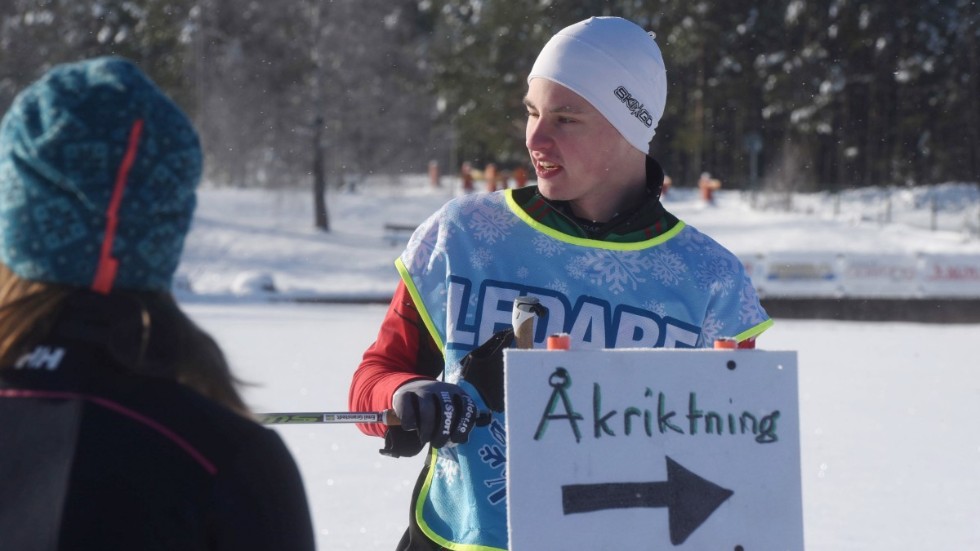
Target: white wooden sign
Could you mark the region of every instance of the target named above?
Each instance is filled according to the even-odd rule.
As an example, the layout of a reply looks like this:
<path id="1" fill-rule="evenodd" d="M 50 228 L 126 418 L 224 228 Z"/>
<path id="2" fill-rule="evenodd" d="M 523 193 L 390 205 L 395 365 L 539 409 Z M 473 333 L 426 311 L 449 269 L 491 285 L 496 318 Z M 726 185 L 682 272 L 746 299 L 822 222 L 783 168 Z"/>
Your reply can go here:
<path id="1" fill-rule="evenodd" d="M 749 350 L 506 350 L 506 378 L 508 506 L 511 551 L 570 549 L 609 550 L 803 550 L 803 539 L 796 353 Z"/>

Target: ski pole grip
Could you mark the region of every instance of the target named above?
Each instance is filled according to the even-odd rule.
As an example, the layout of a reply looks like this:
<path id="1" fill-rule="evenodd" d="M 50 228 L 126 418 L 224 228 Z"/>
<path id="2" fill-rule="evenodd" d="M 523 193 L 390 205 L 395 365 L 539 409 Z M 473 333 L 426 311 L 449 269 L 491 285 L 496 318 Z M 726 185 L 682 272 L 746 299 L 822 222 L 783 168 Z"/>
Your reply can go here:
<path id="1" fill-rule="evenodd" d="M 533 348 L 534 331 L 534 322 L 536 318 L 546 316 L 548 311 L 540 302 L 538 298 L 530 296 L 523 296 L 515 298 L 512 313 L 512 325 L 514 332 L 516 346 L 520 349 L 529 349 Z"/>

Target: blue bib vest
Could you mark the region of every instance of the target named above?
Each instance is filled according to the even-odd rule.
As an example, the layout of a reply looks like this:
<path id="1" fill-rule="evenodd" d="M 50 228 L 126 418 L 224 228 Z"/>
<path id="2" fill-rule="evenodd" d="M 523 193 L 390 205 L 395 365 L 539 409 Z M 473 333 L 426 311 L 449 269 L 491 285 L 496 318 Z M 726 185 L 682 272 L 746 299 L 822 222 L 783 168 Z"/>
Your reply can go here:
<path id="1" fill-rule="evenodd" d="M 569 333 L 572 348 L 712 347 L 715 338 L 728 337 L 743 340 L 757 335 L 772 325 L 738 259 L 715 241 L 682 222 L 665 234 L 643 242 L 617 243 L 572 237 L 540 224 L 525 213 L 514 201 L 509 191 L 470 195 L 451 200 L 417 229 L 396 265 L 428 329 L 445 354 L 445 380 L 466 387 L 482 409 L 487 409 L 476 391 L 460 378 L 460 359 L 491 336 L 510 325 L 513 300 L 522 294 L 537 297 L 550 313 L 536 324 L 535 347 L 541 347 L 550 333 Z M 507 550 L 506 479 L 506 442 L 504 415 L 495 413 L 491 425 L 475 428 L 466 444 L 433 449 L 429 472 L 413 510 L 419 526 L 434 542 L 452 550 L 485 551 Z"/>

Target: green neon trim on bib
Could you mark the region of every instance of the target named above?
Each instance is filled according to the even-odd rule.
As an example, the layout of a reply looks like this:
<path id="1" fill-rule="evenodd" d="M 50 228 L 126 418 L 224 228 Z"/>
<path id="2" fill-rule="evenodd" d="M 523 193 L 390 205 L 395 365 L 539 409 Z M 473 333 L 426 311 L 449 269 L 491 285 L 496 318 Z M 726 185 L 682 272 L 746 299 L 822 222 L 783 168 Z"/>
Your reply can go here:
<path id="1" fill-rule="evenodd" d="M 609 250 L 630 251 L 643 250 L 664 243 L 678 234 L 685 226 L 684 222 L 680 221 L 672 228 L 666 232 L 651 239 L 635 242 L 615 242 L 582 238 L 569 235 L 548 226 L 534 219 L 523 210 L 513 197 L 513 189 L 508 189 L 505 193 L 506 204 L 510 211 L 522 221 L 537 231 L 563 242 L 578 246 Z"/>
<path id="2" fill-rule="evenodd" d="M 441 352 L 445 355 L 445 348 L 444 343 L 440 334 L 436 329 L 435 324 L 428 311 L 425 303 L 401 258 L 395 259 L 395 265 L 422 319 L 424 324 Z"/>

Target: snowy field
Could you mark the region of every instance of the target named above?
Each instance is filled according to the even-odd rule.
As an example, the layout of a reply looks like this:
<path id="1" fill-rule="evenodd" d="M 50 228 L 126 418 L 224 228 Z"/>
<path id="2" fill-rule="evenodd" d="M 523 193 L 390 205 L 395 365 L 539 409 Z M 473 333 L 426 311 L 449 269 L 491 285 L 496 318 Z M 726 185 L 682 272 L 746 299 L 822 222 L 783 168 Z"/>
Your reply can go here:
<path id="1" fill-rule="evenodd" d="M 940 325 L 778 320 L 759 342 L 762 349 L 799 351 L 803 506 L 806 549 L 815 550 L 980 549 L 980 382 L 975 351 L 968 348 L 980 338 L 980 325 Z M 409 186 L 330 195 L 332 233 L 314 232 L 308 192 L 266 192 L 250 190 L 204 190 L 179 275 L 186 289 L 178 297 L 194 318 L 218 338 L 240 377 L 250 383 L 245 397 L 256 411 L 342 410 L 346 407 L 348 383 L 364 349 L 372 342 L 386 307 L 379 305 L 306 305 L 269 301 L 275 297 L 387 295 L 397 282 L 392 262 L 401 248 L 384 240 L 383 222 L 417 223 L 449 197 L 447 192 Z M 391 459 L 377 454 L 382 440 L 364 436 L 352 426 L 277 426 L 300 464 L 312 506 L 319 549 L 391 550 L 406 526 L 410 493 L 423 458 Z M 673 190 L 667 208 L 735 251 L 825 250 L 843 245 L 857 250 L 980 254 L 980 241 L 963 232 L 927 232 L 900 224 L 885 225 L 823 216 L 751 211 L 737 194 L 722 194 L 717 207 L 707 208 L 682 190 Z"/>
<path id="2" fill-rule="evenodd" d="M 398 278 L 391 266 L 402 245 L 385 239 L 384 224 L 417 225 L 452 196 L 449 183 L 442 189 L 431 189 L 416 178 L 397 183 L 382 181 L 363 186 L 358 193 L 332 192 L 328 195 L 332 231 L 324 234 L 313 229 L 312 196 L 306 189 L 276 192 L 264 190 L 205 189 L 200 192 L 200 204 L 178 274 L 196 293 L 216 297 L 240 298 L 261 295 L 259 283 L 272 282 L 281 297 L 326 296 L 334 297 L 389 296 Z M 670 212 L 711 236 L 744 259 L 756 254 L 805 253 L 943 254 L 980 255 L 980 236 L 970 224 L 979 219 L 980 199 L 973 184 L 952 184 L 939 187 L 940 206 L 945 209 L 937 216 L 949 230 L 932 232 L 913 223 L 883 223 L 875 217 L 885 208 L 885 197 L 897 195 L 892 190 L 868 190 L 843 194 L 838 202 L 823 194 L 791 196 L 794 211 L 751 209 L 749 203 L 761 200 L 748 194 L 721 191 L 713 208 L 703 205 L 692 188 L 672 188 L 664 201 Z M 923 202 L 910 199 L 919 196 L 910 192 L 890 201 L 891 220 L 918 220 Z"/>

